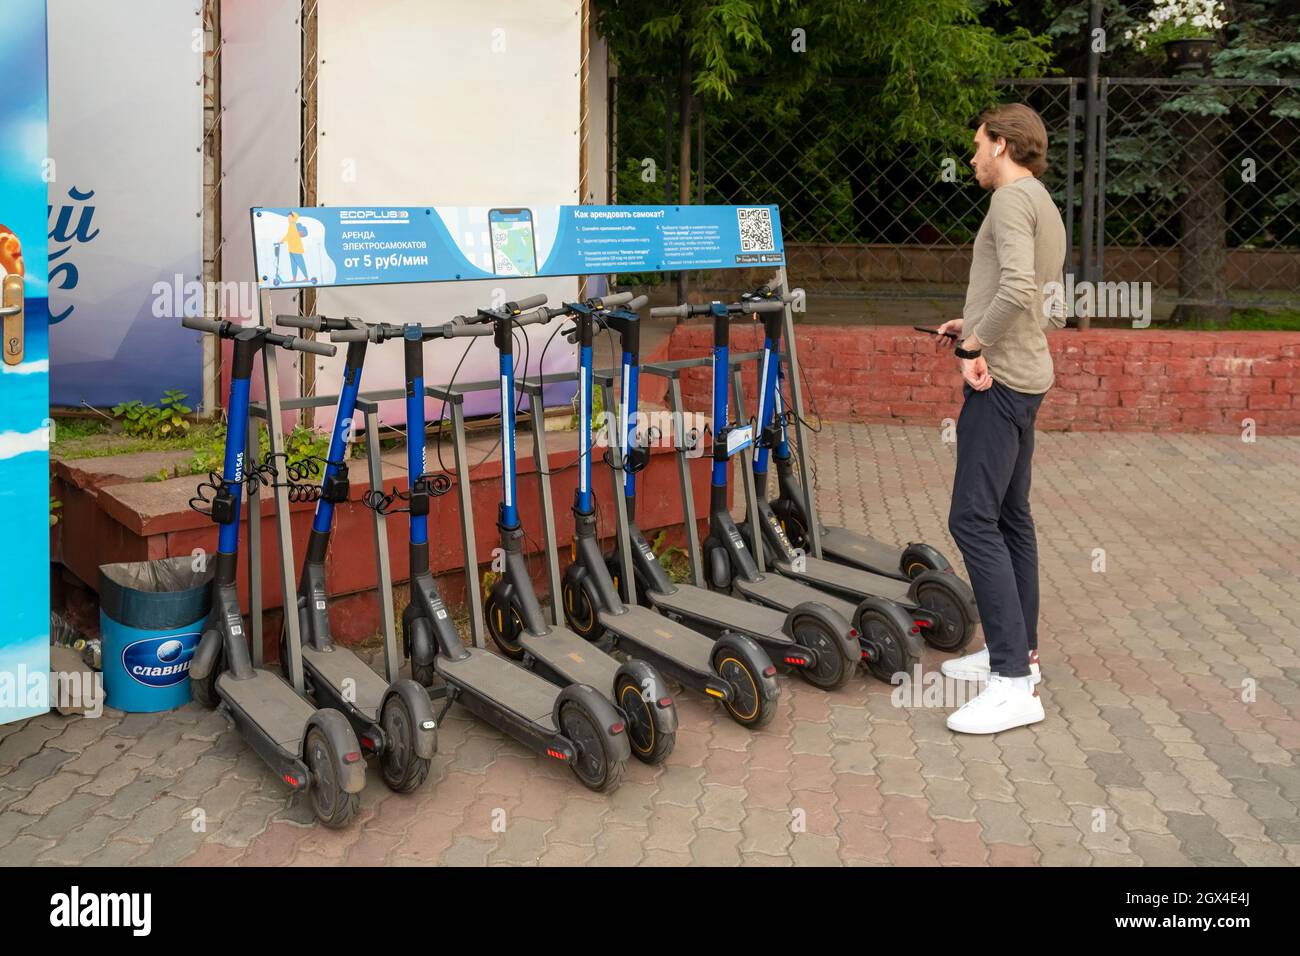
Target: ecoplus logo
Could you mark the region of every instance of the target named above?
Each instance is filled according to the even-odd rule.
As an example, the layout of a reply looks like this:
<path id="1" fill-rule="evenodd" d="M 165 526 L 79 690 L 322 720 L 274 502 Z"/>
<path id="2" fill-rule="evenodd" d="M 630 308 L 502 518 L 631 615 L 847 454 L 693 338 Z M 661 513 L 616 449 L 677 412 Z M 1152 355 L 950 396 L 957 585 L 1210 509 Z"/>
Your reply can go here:
<path id="1" fill-rule="evenodd" d="M 383 210 L 369 209 L 357 209 L 353 210 L 345 209 L 339 212 L 340 221 L 389 221 L 409 219 L 409 214 L 406 210 L 398 209 L 387 209 Z"/>

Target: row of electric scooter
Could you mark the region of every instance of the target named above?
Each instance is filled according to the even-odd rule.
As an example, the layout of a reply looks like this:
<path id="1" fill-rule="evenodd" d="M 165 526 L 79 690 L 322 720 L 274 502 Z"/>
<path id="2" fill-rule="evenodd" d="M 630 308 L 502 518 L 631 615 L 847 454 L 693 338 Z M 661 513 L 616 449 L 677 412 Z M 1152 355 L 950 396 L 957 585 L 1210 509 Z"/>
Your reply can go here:
<path id="1" fill-rule="evenodd" d="M 822 558 L 806 554 L 812 516 L 793 469 L 788 430 L 799 425 L 782 397 L 781 327 L 789 301 L 768 285 L 731 302 L 652 309 L 652 315 L 713 317 L 710 511 L 700 579 L 674 582 L 636 524 L 637 476 L 649 459 L 650 430 L 637 428 L 639 374 L 675 374 L 666 366 L 641 366 L 638 313 L 647 300 L 624 293 L 548 308 L 541 294 L 436 325 L 376 323 L 320 316 L 277 316 L 278 324 L 327 334 L 333 344 L 225 321 L 186 317 L 183 325 L 231 340 L 233 358 L 224 467 L 201 486 L 196 501 L 220 525 L 213 608 L 189 668 L 194 698 L 227 711 L 238 730 L 290 788 L 306 791 L 319 821 L 341 827 L 355 815 L 368 757 L 374 757 L 389 788 L 404 793 L 422 785 L 436 751 L 438 722 L 453 702 L 550 759 L 566 763 L 584 786 L 602 792 L 617 787 L 629 756 L 657 764 L 673 751 L 678 716 L 668 680 L 716 701 L 737 724 L 756 729 L 773 719 L 780 695 L 777 672 L 794 672 L 814 687 L 832 691 L 853 678 L 861 666 L 884 681 L 918 664 L 923 642 L 950 652 L 964 648 L 978 620 L 972 593 L 939 552 L 923 543 L 896 548 L 849 530 L 818 526 Z M 282 479 L 274 461 L 248 462 L 250 384 L 255 356 L 270 347 L 333 356 L 337 344 L 348 345 L 341 390 L 297 596 L 299 647 L 281 636 L 281 674 L 253 666 L 235 582 L 241 503 L 258 485 Z M 408 490 L 398 495 L 373 488 L 364 500 L 383 514 L 408 511 L 410 600 L 401 618 L 401 645 L 413 678 L 382 677 L 330 636 L 325 564 L 336 505 L 348 500 L 347 449 L 367 347 L 398 339 L 404 343 Z M 426 473 L 424 347 L 427 341 L 491 336 L 499 356 L 502 480 L 498 519 L 503 570 L 485 597 L 485 623 L 499 654 L 463 642 L 430 568 L 429 501 L 451 488 L 448 475 Z M 517 497 L 515 331 L 559 319 L 561 333 L 578 348 L 578 483 L 573 505 L 575 536 L 558 597 L 566 627 L 548 622 L 528 571 Z M 593 343 L 601 332 L 621 339 L 617 428 L 603 461 L 623 474 L 626 548 L 608 554 L 601 548 L 593 489 Z M 747 422 L 734 421 L 729 406 L 729 325 L 743 315 L 763 320 L 757 416 Z M 752 456 L 758 530 L 729 513 L 729 459 L 747 449 Z M 679 456 L 704 452 L 684 434 L 673 435 Z M 303 693 L 295 691 L 286 662 L 301 659 Z M 768 460 L 776 461 L 778 496 L 768 500 Z M 467 555 L 467 584 L 476 588 L 477 564 Z M 749 547 L 763 547 L 763 572 Z"/>

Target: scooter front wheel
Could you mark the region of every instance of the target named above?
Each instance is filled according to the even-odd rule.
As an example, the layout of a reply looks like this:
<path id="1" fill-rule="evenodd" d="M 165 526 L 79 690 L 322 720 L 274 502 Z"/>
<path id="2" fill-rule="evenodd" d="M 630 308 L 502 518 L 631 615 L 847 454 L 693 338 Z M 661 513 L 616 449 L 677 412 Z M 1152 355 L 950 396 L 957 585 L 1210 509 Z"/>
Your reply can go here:
<path id="1" fill-rule="evenodd" d="M 336 771 L 341 759 L 328 737 L 319 727 L 312 727 L 308 732 L 304 747 L 307 763 L 312 777 L 309 795 L 313 810 L 318 820 L 326 827 L 336 829 L 346 827 L 354 816 L 359 806 L 359 794 L 345 792 Z"/>
<path id="2" fill-rule="evenodd" d="M 381 771 L 385 783 L 393 792 L 403 793 L 412 792 L 426 780 L 431 764 L 431 759 L 418 757 L 415 752 L 416 718 L 399 694 L 391 694 L 385 703 L 381 715 L 381 726 L 384 732 L 386 745 L 380 757 Z"/>
<path id="3" fill-rule="evenodd" d="M 489 596 L 485 606 L 486 623 L 489 634 L 503 655 L 510 659 L 518 661 L 523 659 L 525 651 L 518 639 L 523 629 L 523 623 L 512 602 L 493 591 Z"/>
<path id="4" fill-rule="evenodd" d="M 777 701 L 764 692 L 764 675 L 755 671 L 755 664 L 733 648 L 724 646 L 715 651 L 713 662 L 715 672 L 731 688 L 731 696 L 724 704 L 730 717 L 738 724 L 752 730 L 762 728 L 775 717 Z"/>
<path id="5" fill-rule="evenodd" d="M 215 709 L 221 701 L 216 690 L 216 679 L 225 668 L 224 655 L 224 646 L 221 646 L 222 636 L 217 632 L 210 632 L 213 636 L 209 637 L 207 632 L 203 638 L 220 642 L 212 666 L 204 677 L 190 676 L 190 686 L 192 699 L 208 709 Z"/>
<path id="6" fill-rule="evenodd" d="M 771 503 L 771 507 L 781 526 L 793 547 L 803 549 L 807 548 L 808 540 L 807 530 L 799 514 L 797 507 L 787 500 L 779 499 Z"/>
<path id="7" fill-rule="evenodd" d="M 570 766 L 574 774 L 583 785 L 594 792 L 610 792 L 619 786 L 625 767 L 624 759 L 617 759 L 607 744 L 605 736 L 595 715 L 579 701 L 569 701 L 562 706 L 560 713 L 560 728 L 562 733 L 573 742 L 577 751 Z"/>
<path id="8" fill-rule="evenodd" d="M 433 684 L 436 670 L 434 660 L 432 631 L 429 622 L 422 617 L 415 617 L 410 622 L 407 632 L 407 651 L 410 657 L 412 678 L 419 685 L 427 688 Z"/>

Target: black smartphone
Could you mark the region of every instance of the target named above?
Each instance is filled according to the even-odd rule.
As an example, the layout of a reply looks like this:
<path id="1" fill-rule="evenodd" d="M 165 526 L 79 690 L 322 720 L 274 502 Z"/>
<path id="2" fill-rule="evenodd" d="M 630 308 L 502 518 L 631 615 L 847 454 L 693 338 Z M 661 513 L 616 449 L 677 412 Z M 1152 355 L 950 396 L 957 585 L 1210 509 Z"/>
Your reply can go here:
<path id="1" fill-rule="evenodd" d="M 940 333 L 937 329 L 919 326 L 913 326 L 914 330 L 936 336 L 941 335 L 947 338 L 954 340 L 958 338 L 958 334 L 951 332 L 944 332 Z"/>

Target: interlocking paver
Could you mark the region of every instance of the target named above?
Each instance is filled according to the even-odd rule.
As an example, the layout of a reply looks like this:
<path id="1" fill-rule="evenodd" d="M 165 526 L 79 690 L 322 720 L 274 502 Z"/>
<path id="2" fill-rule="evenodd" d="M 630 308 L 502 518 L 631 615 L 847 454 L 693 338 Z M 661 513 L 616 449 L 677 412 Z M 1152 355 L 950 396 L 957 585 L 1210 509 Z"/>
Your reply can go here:
<path id="1" fill-rule="evenodd" d="M 907 698 L 863 672 L 833 695 L 783 676 L 781 711 L 762 733 L 750 734 L 693 694 L 677 694 L 681 721 L 676 749 L 664 767 L 631 763 L 616 795 L 589 794 L 556 762 L 542 760 L 455 706 L 441 724 L 439 752 L 424 790 L 392 796 L 371 773 L 355 827 L 337 832 L 315 827 L 306 797 L 289 792 L 238 737 L 224 716 L 192 705 L 175 713 L 76 718 L 52 714 L 0 729 L 0 866 L 26 863 L 343 865 L 350 864 L 682 864 L 1300 865 L 1300 499 L 1294 479 L 1300 439 L 1266 439 L 1249 446 L 1230 436 L 1040 433 L 1036 457 L 1034 499 L 1041 558 L 1044 723 L 993 737 L 954 737 L 943 723 L 949 710 Z M 861 527 L 888 541 L 928 540 L 962 566 L 945 526 L 954 450 L 929 429 L 827 423 L 815 438 L 823 522 Z M 1095 547 L 1107 548 L 1107 572 L 1090 570 Z M 935 672 L 945 655 L 926 652 L 923 673 Z"/>

